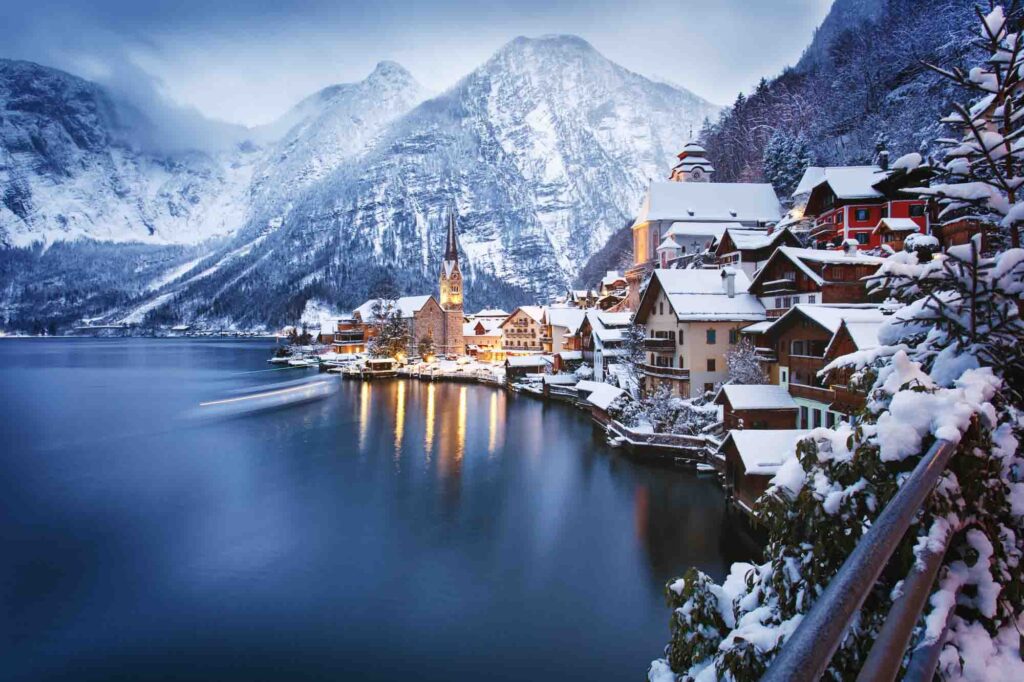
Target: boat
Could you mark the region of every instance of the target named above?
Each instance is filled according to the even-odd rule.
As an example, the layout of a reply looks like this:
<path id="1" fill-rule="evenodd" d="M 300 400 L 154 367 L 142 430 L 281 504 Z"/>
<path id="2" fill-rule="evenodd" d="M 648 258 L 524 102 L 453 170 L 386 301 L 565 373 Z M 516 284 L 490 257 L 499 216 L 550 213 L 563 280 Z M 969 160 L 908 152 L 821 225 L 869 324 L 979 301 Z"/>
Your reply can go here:
<path id="1" fill-rule="evenodd" d="M 294 367 L 315 367 L 319 366 L 319 360 L 313 357 L 301 357 L 299 358 L 292 358 L 288 360 L 287 365 Z"/>
<path id="2" fill-rule="evenodd" d="M 195 414 L 205 417 L 225 417 L 238 416 L 300 404 L 325 398 L 335 393 L 338 389 L 337 378 L 314 375 L 297 380 L 243 387 L 229 392 L 225 396 L 200 403 Z"/>

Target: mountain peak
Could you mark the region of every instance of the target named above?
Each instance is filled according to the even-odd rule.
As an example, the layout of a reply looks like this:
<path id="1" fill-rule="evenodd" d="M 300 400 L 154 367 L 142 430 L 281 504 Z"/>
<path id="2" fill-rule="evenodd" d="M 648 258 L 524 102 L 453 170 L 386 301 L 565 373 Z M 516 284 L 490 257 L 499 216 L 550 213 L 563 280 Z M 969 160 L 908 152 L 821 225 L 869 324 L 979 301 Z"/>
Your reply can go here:
<path id="1" fill-rule="evenodd" d="M 389 60 L 383 60 L 378 62 L 374 69 L 365 81 L 372 82 L 382 81 L 393 82 L 399 81 L 404 82 L 414 82 L 415 80 L 411 73 L 399 63 Z"/>

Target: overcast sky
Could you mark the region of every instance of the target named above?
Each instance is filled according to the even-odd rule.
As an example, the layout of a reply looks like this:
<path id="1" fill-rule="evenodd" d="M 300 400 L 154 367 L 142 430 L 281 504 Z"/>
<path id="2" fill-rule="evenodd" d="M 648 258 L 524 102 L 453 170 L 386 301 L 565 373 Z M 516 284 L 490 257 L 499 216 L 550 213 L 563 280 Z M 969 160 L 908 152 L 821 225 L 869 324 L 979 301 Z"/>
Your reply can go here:
<path id="1" fill-rule="evenodd" d="M 305 96 L 329 84 L 363 79 L 379 60 L 390 59 L 405 65 L 421 83 L 436 91 L 444 90 L 515 36 L 572 33 L 584 37 L 609 58 L 644 75 L 677 83 L 718 104 L 729 104 L 740 90 L 749 90 L 761 76 L 770 76 L 796 61 L 826 13 L 832 0 L 520 0 L 512 1 L 462 0 L 438 2 L 408 0 L 324 1 L 251 0 L 227 3 L 216 0 L 63 0 L 1 0 L 0 5 L 0 57 L 27 59 L 60 68 L 85 77 L 139 92 L 153 88 L 179 105 L 194 107 L 209 117 L 250 125 L 269 122 Z"/>

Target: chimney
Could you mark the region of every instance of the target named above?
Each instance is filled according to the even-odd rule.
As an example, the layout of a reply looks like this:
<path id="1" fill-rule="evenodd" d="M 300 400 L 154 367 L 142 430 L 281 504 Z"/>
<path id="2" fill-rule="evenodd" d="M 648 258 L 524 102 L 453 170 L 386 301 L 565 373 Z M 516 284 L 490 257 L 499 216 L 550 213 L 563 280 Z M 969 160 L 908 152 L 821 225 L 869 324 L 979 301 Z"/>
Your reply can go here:
<path id="1" fill-rule="evenodd" d="M 889 152 L 883 149 L 878 154 L 878 160 L 880 168 L 884 171 L 889 169 Z"/>
<path id="2" fill-rule="evenodd" d="M 734 269 L 730 268 L 724 268 L 721 275 L 725 291 L 729 298 L 733 298 L 735 295 L 735 283 L 736 273 Z"/>
<path id="3" fill-rule="evenodd" d="M 857 240 L 853 239 L 848 239 L 844 241 L 843 246 L 844 252 L 846 256 L 850 256 L 852 257 L 858 255 L 859 248 Z"/>

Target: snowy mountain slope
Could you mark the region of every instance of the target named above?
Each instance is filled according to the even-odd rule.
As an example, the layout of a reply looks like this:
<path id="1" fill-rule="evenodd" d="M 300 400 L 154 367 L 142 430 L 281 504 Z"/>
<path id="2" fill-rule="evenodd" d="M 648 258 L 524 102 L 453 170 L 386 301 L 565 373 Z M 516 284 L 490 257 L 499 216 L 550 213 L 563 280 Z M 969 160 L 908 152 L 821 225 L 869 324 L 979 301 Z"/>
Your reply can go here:
<path id="1" fill-rule="evenodd" d="M 235 240 L 251 239 L 271 215 L 284 216 L 283 226 L 252 252 L 254 258 L 271 249 L 276 254 L 236 283 L 265 302 L 277 299 L 275 305 L 259 312 L 274 321 L 287 319 L 286 311 L 301 310 L 302 296 L 317 296 L 344 306 L 359 303 L 378 278 L 394 277 L 406 292 L 433 291 L 443 235 L 443 215 L 451 205 L 457 206 L 470 303 L 519 303 L 525 298 L 561 292 L 586 260 L 636 208 L 649 178 L 663 176 L 690 131 L 718 109 L 692 94 L 639 76 L 607 60 L 586 42 L 570 35 L 535 39 L 517 38 L 447 92 L 425 102 L 387 127 L 366 151 L 312 184 L 291 202 L 290 212 L 266 213 Z M 235 291 L 219 295 L 216 276 L 182 293 L 184 317 L 202 316 L 214 311 L 248 320 L 253 310 L 236 310 Z M 229 269 L 217 274 L 226 280 L 239 274 Z M 301 299 L 294 303 L 281 293 Z"/>
<path id="2" fill-rule="evenodd" d="M 404 67 L 394 62 L 382 61 L 367 78 L 357 83 L 330 86 L 304 99 L 275 123 L 252 131 L 255 139 L 267 139 L 271 144 L 258 166 L 253 180 L 251 195 L 263 206 L 271 207 L 287 203 L 305 188 L 326 177 L 346 160 L 364 150 L 385 125 L 423 101 L 429 94 Z"/>
<path id="3" fill-rule="evenodd" d="M 251 179 L 253 155 L 240 150 L 214 156 L 200 151 L 155 153 L 140 148 L 138 142 L 152 133 L 142 115 L 118 104 L 101 87 L 60 71 L 25 62 L 0 60 L 0 220 L 0 244 L 19 245 L 85 237 L 116 242 L 139 241 L 151 244 L 193 243 L 237 229 L 246 219 L 245 195 Z"/>

